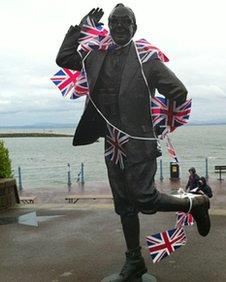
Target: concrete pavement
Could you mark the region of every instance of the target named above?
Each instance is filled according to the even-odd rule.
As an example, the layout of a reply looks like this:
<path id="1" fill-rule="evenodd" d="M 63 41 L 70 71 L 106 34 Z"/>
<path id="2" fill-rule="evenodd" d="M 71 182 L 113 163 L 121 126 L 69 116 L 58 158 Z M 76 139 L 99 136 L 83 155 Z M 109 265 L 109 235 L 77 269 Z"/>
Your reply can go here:
<path id="1" fill-rule="evenodd" d="M 102 202 L 87 201 L 76 204 L 50 204 L 31 206 L 24 206 L 12 209 L 0 214 L 0 218 L 15 217 L 36 210 L 38 216 L 51 216 L 58 215 L 58 217 L 53 217 L 39 223 L 39 227 L 26 226 L 15 223 L 0 225 L 0 282 L 7 282 L 51 282 L 99 282 L 106 276 L 119 272 L 124 260 L 125 247 L 119 218 L 114 212 L 111 200 L 101 201 Z M 153 234 L 173 227 L 175 223 L 175 213 L 160 213 L 153 215 L 141 215 L 141 242 L 145 259 L 150 273 L 156 277 L 158 282 L 169 282 L 173 281 L 184 282 L 198 282 L 202 281 L 209 282 L 221 282 L 226 281 L 226 217 L 223 209 L 211 211 L 212 228 L 210 234 L 204 238 L 199 235 L 195 226 L 186 227 L 188 242 L 173 254 L 159 263 L 153 264 L 149 257 L 144 236 Z"/>

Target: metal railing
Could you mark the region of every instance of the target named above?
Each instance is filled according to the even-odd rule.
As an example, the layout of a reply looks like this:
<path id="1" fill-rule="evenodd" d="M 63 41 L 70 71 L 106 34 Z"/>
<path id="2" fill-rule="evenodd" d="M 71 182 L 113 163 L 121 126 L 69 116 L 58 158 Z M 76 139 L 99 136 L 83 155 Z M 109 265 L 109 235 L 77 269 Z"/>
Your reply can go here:
<path id="1" fill-rule="evenodd" d="M 77 183 L 81 183 L 83 186 L 85 182 L 84 175 L 84 165 L 85 164 L 81 163 L 79 171 L 76 178 L 76 176 L 73 177 L 72 171 L 70 162 L 66 165 L 53 166 L 35 167 L 23 168 L 19 166 L 16 171 L 14 168 L 14 176 L 18 181 L 18 187 L 20 191 L 23 191 L 24 187 L 24 183 L 29 183 L 29 186 L 32 186 L 32 183 L 39 182 L 41 181 L 41 183 L 45 182 L 50 184 L 51 180 L 55 180 L 51 183 L 57 182 L 58 180 L 59 184 L 65 185 L 66 184 L 68 188 L 69 191 L 75 179 Z M 48 177 L 44 178 L 40 176 L 40 171 L 41 171 L 44 170 L 46 175 L 47 173 Z M 51 171 L 53 172 L 54 170 L 54 176 L 51 175 Z M 57 174 L 57 179 L 56 177 Z"/>
<path id="2" fill-rule="evenodd" d="M 204 176 L 207 180 L 211 178 L 211 180 L 219 180 L 219 175 L 216 173 L 215 168 L 216 165 L 226 165 L 226 158 L 210 158 L 206 157 L 201 159 L 188 160 L 184 160 L 180 162 L 179 163 L 179 170 L 180 178 L 183 179 L 187 179 L 188 177 L 188 171 L 190 167 L 195 167 L 198 175 L 200 176 Z M 156 176 L 156 179 L 158 179 L 162 181 L 166 178 L 170 178 L 170 162 L 165 162 L 160 159 L 158 162 L 158 168 Z"/>
<path id="3" fill-rule="evenodd" d="M 88 169 L 88 163 L 87 161 L 86 173 L 84 162 L 76 165 L 72 165 L 68 163 L 64 165 L 29 167 L 24 167 L 20 166 L 14 170 L 14 175 L 17 180 L 19 190 L 23 190 L 25 186 L 30 188 L 44 186 L 42 187 L 51 186 L 66 186 L 70 190 L 74 183 L 79 183 L 84 186 L 85 180 L 85 174 L 89 181 L 97 181 L 96 177 L 101 175 L 98 179 L 100 181 L 107 181 L 107 174 L 102 173 L 106 170 L 104 162 L 98 169 L 98 171 L 93 171 L 97 168 L 92 166 L 92 167 Z M 226 158 L 209 158 L 205 158 L 196 160 L 186 160 L 179 163 L 179 178 L 187 180 L 188 178 L 188 171 L 190 167 L 195 167 L 199 176 L 204 176 L 208 179 L 219 179 L 218 175 L 216 174 L 214 169 L 215 165 L 226 165 Z M 170 178 L 170 162 L 163 161 L 162 159 L 157 160 L 158 166 L 157 172 L 155 178 L 163 181 Z M 91 178 L 89 174 L 92 174 Z"/>

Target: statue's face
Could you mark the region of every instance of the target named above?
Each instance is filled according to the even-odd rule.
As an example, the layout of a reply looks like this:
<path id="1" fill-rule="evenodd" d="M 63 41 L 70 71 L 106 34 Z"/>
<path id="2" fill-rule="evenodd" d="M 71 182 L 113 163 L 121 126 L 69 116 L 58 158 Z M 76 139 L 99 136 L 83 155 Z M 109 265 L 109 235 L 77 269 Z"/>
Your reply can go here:
<path id="1" fill-rule="evenodd" d="M 129 42 L 135 33 L 136 31 L 136 24 L 134 23 L 133 16 L 131 12 L 128 8 L 124 7 L 119 7 L 114 9 L 112 13 L 110 14 L 108 23 L 109 25 L 110 33 L 115 43 L 121 46 L 122 46 Z"/>

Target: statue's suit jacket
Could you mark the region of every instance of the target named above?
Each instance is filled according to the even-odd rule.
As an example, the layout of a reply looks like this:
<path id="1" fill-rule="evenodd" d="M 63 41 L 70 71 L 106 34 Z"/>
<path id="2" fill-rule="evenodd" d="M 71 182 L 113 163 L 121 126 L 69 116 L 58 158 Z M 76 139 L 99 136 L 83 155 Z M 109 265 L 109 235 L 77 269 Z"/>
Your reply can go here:
<path id="1" fill-rule="evenodd" d="M 141 65 L 136 50 L 135 45 L 132 41 L 123 71 L 121 79 L 119 95 L 118 97 L 121 127 L 120 129 L 132 136 L 146 137 L 151 138 L 155 137 L 152 122 L 150 110 L 150 94 L 154 95 L 155 89 L 170 100 L 176 100 L 179 105 L 186 100 L 187 91 L 179 79 L 159 59 L 149 60 Z M 99 121 L 101 117 L 95 109 L 89 100 L 76 130 L 73 141 L 73 145 L 83 145 L 95 142 L 101 136 L 101 130 Z M 78 39 L 80 35 L 80 27 L 77 26 L 73 27 L 71 26 L 66 35 L 56 59 L 57 64 L 61 67 L 79 71 L 82 67 L 82 58 L 86 54 L 77 53 L 78 43 Z M 84 59 L 84 63 L 91 97 L 107 51 L 102 51 L 94 50 Z M 141 160 L 144 156 L 148 156 L 152 158 L 160 155 L 156 141 L 143 141 L 132 139 L 127 146 L 131 156 L 136 160 Z M 143 74 L 145 75 L 146 83 Z"/>

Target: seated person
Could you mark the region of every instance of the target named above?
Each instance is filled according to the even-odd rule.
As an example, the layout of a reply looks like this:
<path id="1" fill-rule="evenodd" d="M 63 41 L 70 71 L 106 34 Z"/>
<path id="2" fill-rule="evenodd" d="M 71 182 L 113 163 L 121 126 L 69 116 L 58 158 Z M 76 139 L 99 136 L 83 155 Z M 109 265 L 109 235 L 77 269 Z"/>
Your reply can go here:
<path id="1" fill-rule="evenodd" d="M 199 187 L 197 191 L 198 194 L 203 194 L 204 196 L 204 194 L 210 198 L 214 196 L 213 195 L 211 187 L 207 184 L 206 179 L 205 177 L 200 177 L 199 183 Z"/>

